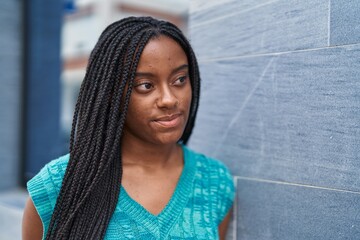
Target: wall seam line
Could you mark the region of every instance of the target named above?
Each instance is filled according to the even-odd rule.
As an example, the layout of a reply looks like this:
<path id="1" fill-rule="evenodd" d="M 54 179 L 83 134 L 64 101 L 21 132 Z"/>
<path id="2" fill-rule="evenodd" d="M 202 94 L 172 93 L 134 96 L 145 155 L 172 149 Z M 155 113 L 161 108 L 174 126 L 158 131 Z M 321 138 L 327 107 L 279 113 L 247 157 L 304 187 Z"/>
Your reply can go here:
<path id="1" fill-rule="evenodd" d="M 331 29 L 331 0 L 329 0 L 328 7 L 328 45 L 330 48 Z"/>
<path id="2" fill-rule="evenodd" d="M 350 190 L 340 189 L 325 187 L 311 185 L 295 183 L 280 181 L 264 179 L 248 177 L 235 176 L 237 180 L 242 180 L 260 182 L 269 183 L 283 185 L 288 185 L 293 186 L 310 188 L 317 189 L 332 191 L 343 192 L 347 193 L 358 194 L 360 195 L 360 192 Z"/>
<path id="3" fill-rule="evenodd" d="M 202 58 L 198 58 L 198 63 L 205 62 L 221 61 L 228 60 L 235 60 L 244 58 L 248 58 L 266 56 L 272 56 L 283 55 L 293 53 L 299 53 L 304 52 L 317 51 L 327 49 L 343 48 L 356 46 L 360 46 L 360 43 L 353 43 L 351 44 L 347 44 L 335 46 L 322 47 L 318 48 L 314 48 L 304 49 L 289 51 L 278 52 L 266 53 L 253 54 L 236 56 L 223 57 L 215 58 L 210 58 L 206 59 Z"/>

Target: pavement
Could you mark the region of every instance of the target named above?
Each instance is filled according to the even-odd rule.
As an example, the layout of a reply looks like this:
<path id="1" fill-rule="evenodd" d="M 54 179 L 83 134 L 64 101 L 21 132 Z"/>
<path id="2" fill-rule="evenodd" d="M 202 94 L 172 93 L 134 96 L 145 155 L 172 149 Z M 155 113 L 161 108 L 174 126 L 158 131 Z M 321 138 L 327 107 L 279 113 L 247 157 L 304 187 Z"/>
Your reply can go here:
<path id="1" fill-rule="evenodd" d="M 26 190 L 19 188 L 4 191 L 0 191 L 0 240 L 21 240 L 21 226 L 23 211 L 28 194 Z"/>

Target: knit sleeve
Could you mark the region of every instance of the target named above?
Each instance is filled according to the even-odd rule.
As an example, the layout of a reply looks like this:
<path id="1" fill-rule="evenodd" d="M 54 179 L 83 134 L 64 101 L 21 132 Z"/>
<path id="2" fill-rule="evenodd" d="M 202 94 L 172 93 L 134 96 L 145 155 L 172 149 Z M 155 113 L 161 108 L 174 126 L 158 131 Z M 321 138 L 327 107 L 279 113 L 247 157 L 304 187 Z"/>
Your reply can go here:
<path id="1" fill-rule="evenodd" d="M 232 176 L 228 168 L 222 163 L 217 161 L 217 164 L 215 165 L 217 169 L 215 172 L 217 172 L 217 192 L 215 200 L 216 201 L 215 206 L 216 206 L 217 218 L 217 223 L 218 225 L 222 222 L 232 206 L 234 201 L 235 194 L 235 190 L 234 181 Z"/>
<path id="2" fill-rule="evenodd" d="M 43 226 L 43 239 L 44 239 L 51 219 L 52 213 L 56 203 L 57 197 L 60 191 L 63 178 L 66 168 L 69 157 L 69 155 L 66 155 L 52 161 L 43 167 L 38 174 L 28 181 L 27 186 L 28 192 L 41 219 Z"/>

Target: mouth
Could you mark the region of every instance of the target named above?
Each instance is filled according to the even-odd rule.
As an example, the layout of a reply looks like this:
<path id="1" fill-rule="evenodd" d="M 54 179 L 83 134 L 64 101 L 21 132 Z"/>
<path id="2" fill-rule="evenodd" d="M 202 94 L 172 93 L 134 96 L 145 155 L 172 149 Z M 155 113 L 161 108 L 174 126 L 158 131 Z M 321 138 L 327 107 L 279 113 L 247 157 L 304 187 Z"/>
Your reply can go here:
<path id="1" fill-rule="evenodd" d="M 154 120 L 154 122 L 163 127 L 170 128 L 178 126 L 181 122 L 181 118 L 182 114 L 180 113 L 175 113 L 177 114 L 173 114 L 160 117 Z"/>

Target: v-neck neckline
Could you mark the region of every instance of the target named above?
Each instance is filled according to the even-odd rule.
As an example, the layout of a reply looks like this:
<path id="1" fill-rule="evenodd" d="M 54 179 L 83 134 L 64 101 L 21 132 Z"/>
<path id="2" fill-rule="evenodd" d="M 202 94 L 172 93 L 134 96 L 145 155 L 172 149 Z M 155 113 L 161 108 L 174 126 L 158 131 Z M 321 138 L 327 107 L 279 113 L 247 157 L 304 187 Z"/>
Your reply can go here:
<path id="1" fill-rule="evenodd" d="M 158 240 L 168 233 L 187 204 L 188 197 L 192 189 L 195 170 L 193 158 L 191 159 L 189 151 L 185 145 L 181 145 L 183 152 L 184 166 L 174 191 L 169 201 L 159 214 L 155 215 L 150 212 L 127 194 L 126 189 L 121 186 L 120 196 L 118 207 L 117 205 L 118 210 L 125 212 L 131 219 L 146 227 Z"/>

